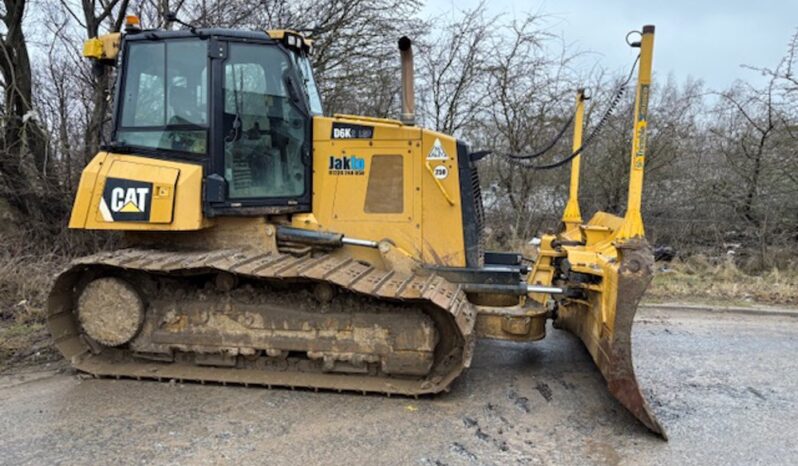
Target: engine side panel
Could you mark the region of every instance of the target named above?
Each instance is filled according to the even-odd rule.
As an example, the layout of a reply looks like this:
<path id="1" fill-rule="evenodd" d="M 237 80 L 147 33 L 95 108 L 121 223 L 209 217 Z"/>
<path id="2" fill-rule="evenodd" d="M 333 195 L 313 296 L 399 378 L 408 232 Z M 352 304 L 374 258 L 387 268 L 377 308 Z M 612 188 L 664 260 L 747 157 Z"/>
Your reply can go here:
<path id="1" fill-rule="evenodd" d="M 456 141 L 453 137 L 408 126 L 392 120 L 339 116 L 334 118 L 314 117 L 313 178 L 313 213 L 294 215 L 292 222 L 295 227 L 340 232 L 347 236 L 378 241 L 386 238 L 424 263 L 451 266 L 466 266 Z"/>
<path id="2" fill-rule="evenodd" d="M 212 221 L 205 219 L 202 213 L 202 185 L 203 169 L 201 165 L 128 155 L 99 152 L 83 171 L 69 223 L 70 228 L 106 230 L 149 231 L 187 231 L 203 229 L 213 225 Z"/>

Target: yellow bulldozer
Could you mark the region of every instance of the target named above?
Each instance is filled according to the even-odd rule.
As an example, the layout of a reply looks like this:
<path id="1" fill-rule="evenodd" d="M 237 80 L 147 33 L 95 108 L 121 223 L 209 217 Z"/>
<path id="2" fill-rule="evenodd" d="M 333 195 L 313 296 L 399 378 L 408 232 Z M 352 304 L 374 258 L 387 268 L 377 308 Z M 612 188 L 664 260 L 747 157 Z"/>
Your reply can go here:
<path id="1" fill-rule="evenodd" d="M 77 259 L 56 278 L 48 303 L 48 327 L 58 349 L 77 370 L 100 377 L 190 381 L 418 396 L 445 391 L 469 365 L 478 337 L 527 343 L 545 338 L 547 321 L 580 337 L 606 380 L 611 393 L 651 431 L 665 435 L 639 388 L 632 363 L 631 328 L 637 306 L 652 276 L 653 256 L 645 238 L 640 212 L 654 27 L 645 25 L 633 46 L 640 48 L 628 204 L 624 218 L 599 211 L 584 224 L 579 210 L 578 193 L 584 94 L 577 92 L 570 194 L 560 232 L 537 238 L 537 258 L 530 266 L 518 252 L 485 252 L 482 239 L 483 210 L 476 164 L 485 152 L 472 152 L 463 141 L 414 125 L 412 43 L 405 37 L 399 41 L 402 70 L 402 114 L 400 120 L 348 115 L 325 116 L 310 63 L 312 41 L 292 30 L 246 31 L 222 29 L 142 30 L 133 16 L 124 31 L 89 39 L 82 53 L 99 66 L 117 66 L 111 141 L 84 168 L 69 221 L 70 229 L 123 231 L 121 248 Z"/>

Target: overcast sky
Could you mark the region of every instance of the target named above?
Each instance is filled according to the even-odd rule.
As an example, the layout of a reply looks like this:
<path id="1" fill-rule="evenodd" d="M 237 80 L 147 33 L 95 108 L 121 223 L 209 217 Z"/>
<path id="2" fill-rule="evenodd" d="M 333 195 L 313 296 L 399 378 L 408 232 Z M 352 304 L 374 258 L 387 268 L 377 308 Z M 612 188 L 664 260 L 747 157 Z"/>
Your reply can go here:
<path id="1" fill-rule="evenodd" d="M 654 24 L 656 28 L 654 59 L 654 72 L 663 78 L 671 72 L 680 82 L 689 76 L 702 79 L 712 89 L 722 89 L 738 78 L 757 81 L 762 79 L 756 72 L 740 68 L 742 64 L 764 67 L 774 67 L 785 53 L 787 42 L 798 28 L 798 0 L 725 0 L 705 1 L 671 0 L 665 1 L 591 0 L 491 0 L 486 3 L 490 12 L 496 14 L 504 13 L 510 19 L 531 11 L 548 15 L 548 30 L 559 35 L 579 50 L 596 52 L 579 58 L 584 70 L 588 70 L 597 63 L 612 71 L 627 70 L 635 52 L 624 44 L 624 36 L 630 30 L 639 29 L 645 24 Z M 450 14 L 458 9 L 472 8 L 479 4 L 479 0 L 427 0 L 424 10 L 425 16 Z"/>

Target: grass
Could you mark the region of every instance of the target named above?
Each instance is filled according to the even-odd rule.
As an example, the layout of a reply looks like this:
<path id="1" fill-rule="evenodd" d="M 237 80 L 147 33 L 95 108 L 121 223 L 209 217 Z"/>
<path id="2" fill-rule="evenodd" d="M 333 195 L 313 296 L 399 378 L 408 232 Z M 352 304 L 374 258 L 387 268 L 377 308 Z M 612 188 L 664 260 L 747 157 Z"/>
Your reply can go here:
<path id="1" fill-rule="evenodd" d="M 20 361 L 32 359 L 36 360 L 39 355 L 52 353 L 47 333 L 44 325 L 47 296 L 54 276 L 67 262 L 66 258 L 50 254 L 15 253 L 10 250 L 0 251 L 0 372 L 4 367 Z"/>
<path id="2" fill-rule="evenodd" d="M 759 274 L 749 274 L 744 272 L 729 259 L 712 259 L 702 255 L 695 255 L 683 260 L 676 260 L 669 264 L 658 264 L 658 270 L 644 298 L 648 301 L 659 302 L 683 302 L 748 306 L 758 304 L 798 306 L 798 271 L 794 265 L 781 270 L 775 268 Z"/>
<path id="3" fill-rule="evenodd" d="M 0 256 L 0 319 L 6 321 L 11 320 L 21 324 L 28 323 L 43 322 L 45 316 L 44 308 L 48 292 L 55 274 L 61 270 L 67 262 L 66 258 L 49 254 L 42 255 L 30 254 L 14 254 L 10 252 L 2 252 Z"/>

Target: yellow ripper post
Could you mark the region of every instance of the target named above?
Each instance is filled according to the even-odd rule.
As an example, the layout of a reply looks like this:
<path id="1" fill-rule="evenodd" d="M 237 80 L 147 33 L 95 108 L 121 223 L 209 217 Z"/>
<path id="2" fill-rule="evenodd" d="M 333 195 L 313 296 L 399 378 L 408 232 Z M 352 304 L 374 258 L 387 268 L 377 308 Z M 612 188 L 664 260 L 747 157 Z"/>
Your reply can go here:
<path id="1" fill-rule="evenodd" d="M 644 228 L 641 213 L 641 207 L 646 149 L 648 109 L 649 98 L 652 75 L 652 68 L 654 33 L 654 26 L 648 25 L 643 28 L 640 46 L 640 59 L 638 79 L 636 91 L 634 124 L 627 208 L 622 227 L 616 234 L 616 239 L 624 240 L 644 235 Z"/>
<path id="2" fill-rule="evenodd" d="M 571 236 L 572 233 L 579 235 L 579 227 L 582 223 L 582 220 L 578 197 L 580 172 L 580 164 L 581 154 L 575 157 L 571 162 L 569 197 L 561 219 L 565 227 L 565 233 Z M 575 152 L 581 148 L 582 142 L 584 112 L 585 90 L 581 88 L 577 90 L 572 149 Z"/>

